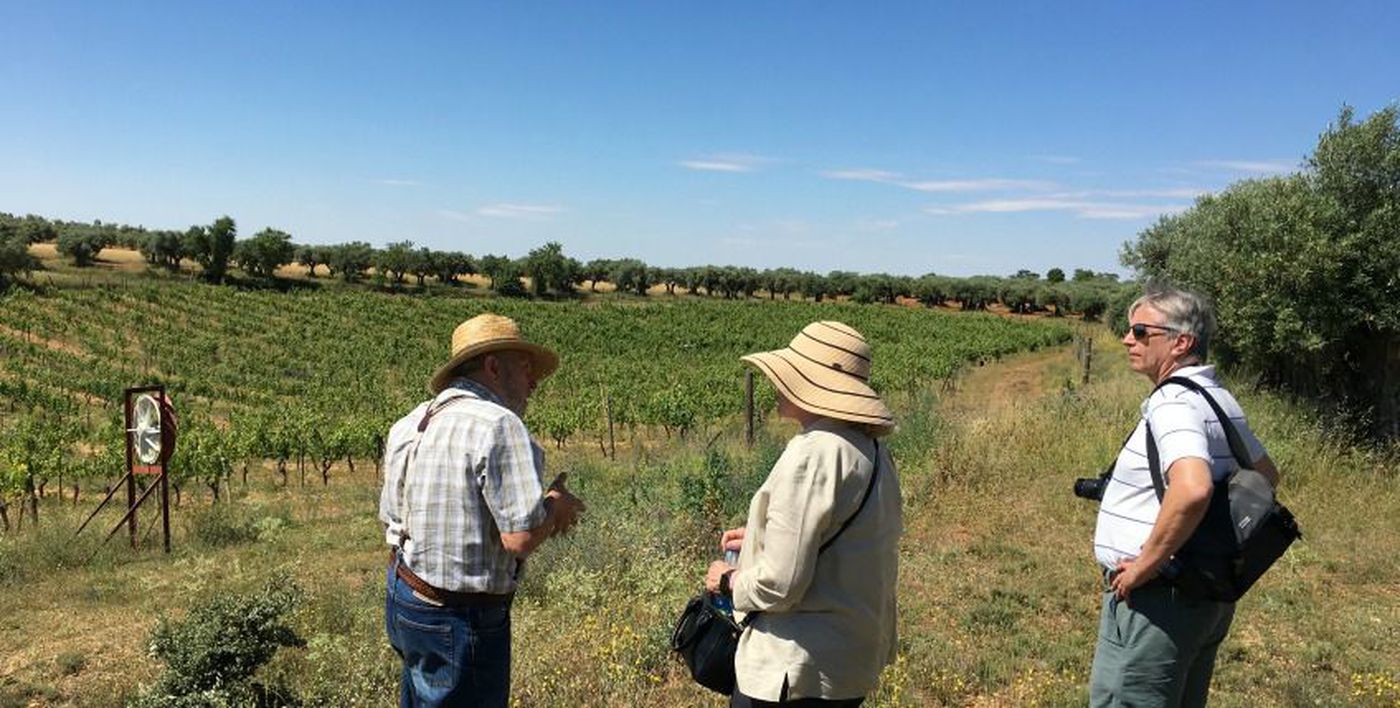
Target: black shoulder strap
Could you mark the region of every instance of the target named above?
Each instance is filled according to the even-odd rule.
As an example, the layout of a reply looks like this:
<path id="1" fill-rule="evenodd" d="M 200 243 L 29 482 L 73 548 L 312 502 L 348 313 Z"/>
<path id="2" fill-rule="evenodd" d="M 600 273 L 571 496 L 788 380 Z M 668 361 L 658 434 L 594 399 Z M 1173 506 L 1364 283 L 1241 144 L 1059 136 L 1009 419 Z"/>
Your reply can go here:
<path id="1" fill-rule="evenodd" d="M 1232 421 L 1223 409 L 1206 390 L 1198 383 L 1186 377 L 1170 377 L 1164 381 L 1162 385 L 1173 383 L 1183 386 L 1200 394 L 1211 407 L 1225 433 L 1231 451 L 1239 465 L 1243 468 L 1249 467 L 1253 462 L 1249 457 L 1248 450 Z"/>
<path id="2" fill-rule="evenodd" d="M 874 486 L 880 465 L 880 447 L 878 439 L 874 439 L 875 446 L 872 472 L 866 489 L 859 505 L 855 512 L 845 521 L 835 534 L 819 547 L 818 554 L 825 550 L 841 535 L 860 513 L 868 501 Z"/>
<path id="3" fill-rule="evenodd" d="M 868 501 L 874 486 L 880 465 L 880 445 L 878 439 L 874 439 L 875 451 L 872 473 L 859 506 L 853 514 L 847 519 L 833 536 L 820 546 L 817 553 L 819 555 L 839 537 L 861 512 Z M 739 625 L 741 630 L 747 629 L 763 612 L 755 611 L 746 614 L 745 618 Z"/>
<path id="4" fill-rule="evenodd" d="M 1228 415 L 1200 384 L 1188 378 L 1182 377 L 1169 377 L 1158 385 L 1153 393 L 1169 384 L 1177 384 L 1194 391 L 1201 395 L 1211 407 L 1225 433 L 1232 454 L 1241 468 L 1249 467 L 1252 463 L 1248 455 L 1246 446 Z M 1162 500 L 1165 491 L 1159 454 L 1149 422 L 1144 419 L 1146 426 L 1146 441 L 1149 470 L 1158 501 Z"/>

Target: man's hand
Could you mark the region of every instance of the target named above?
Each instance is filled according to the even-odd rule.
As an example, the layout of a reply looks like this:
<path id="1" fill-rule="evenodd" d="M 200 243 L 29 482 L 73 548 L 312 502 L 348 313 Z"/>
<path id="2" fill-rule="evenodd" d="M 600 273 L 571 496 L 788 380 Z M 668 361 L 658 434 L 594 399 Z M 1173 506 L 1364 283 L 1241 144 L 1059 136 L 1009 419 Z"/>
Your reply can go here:
<path id="1" fill-rule="evenodd" d="M 705 585 L 706 589 L 712 593 L 719 593 L 721 577 L 726 573 L 733 571 L 737 572 L 736 569 L 723 561 L 718 560 L 711 563 L 706 574 Z M 731 576 L 731 588 L 733 578 Z"/>
<path id="2" fill-rule="evenodd" d="M 720 542 L 721 549 L 724 551 L 733 551 L 737 552 L 741 550 L 746 531 L 746 527 L 737 527 L 723 532 Z"/>
<path id="3" fill-rule="evenodd" d="M 543 499 L 543 504 L 546 511 L 545 521 L 539 526 L 526 531 L 503 533 L 500 536 L 503 547 L 509 552 L 518 557 L 525 557 L 547 539 L 567 532 L 577 523 L 579 515 L 587 509 L 584 503 L 564 488 L 565 475 L 561 474 L 551 484 Z"/>
<path id="4" fill-rule="evenodd" d="M 1167 472 L 1170 483 L 1165 492 L 1156 521 L 1138 556 L 1132 560 L 1120 562 L 1109 585 L 1120 600 L 1126 600 L 1130 591 L 1146 583 L 1158 575 L 1160 569 L 1190 537 L 1204 516 L 1213 492 L 1213 484 L 1209 464 L 1205 459 L 1194 457 L 1183 457 L 1172 463 Z"/>
<path id="5" fill-rule="evenodd" d="M 579 515 L 586 510 L 585 504 L 578 498 L 563 487 L 562 479 L 556 479 L 556 483 L 551 486 L 545 497 L 546 507 L 553 522 L 553 534 L 565 534 L 577 523 Z"/>
<path id="6" fill-rule="evenodd" d="M 1120 561 L 1110 580 L 1110 587 L 1119 601 L 1127 601 L 1132 590 L 1150 581 L 1158 575 L 1158 568 L 1144 565 L 1137 559 L 1129 561 Z"/>

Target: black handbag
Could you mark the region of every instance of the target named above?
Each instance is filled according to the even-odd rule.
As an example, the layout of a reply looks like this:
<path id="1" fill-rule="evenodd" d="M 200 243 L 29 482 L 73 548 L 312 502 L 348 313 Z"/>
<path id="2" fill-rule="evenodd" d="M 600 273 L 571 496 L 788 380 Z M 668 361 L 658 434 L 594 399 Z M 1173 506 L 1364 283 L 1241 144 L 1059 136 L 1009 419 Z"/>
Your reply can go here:
<path id="1" fill-rule="evenodd" d="M 675 626 L 671 639 L 671 649 L 679 654 L 697 683 L 721 694 L 730 695 L 735 687 L 735 673 L 734 660 L 738 642 L 743 630 L 751 622 L 752 616 L 746 617 L 743 625 L 737 624 L 729 613 L 714 606 L 712 593 L 703 592 L 690 599 Z"/>
<path id="2" fill-rule="evenodd" d="M 742 623 L 736 623 L 728 611 L 715 606 L 713 594 L 703 590 L 690 599 L 676 623 L 671 638 L 671 649 L 682 659 L 694 680 L 701 685 L 723 695 L 731 695 L 735 687 L 735 656 L 740 636 L 761 613 L 749 612 Z M 865 506 L 873 489 L 879 467 L 880 447 L 877 439 L 875 445 L 874 467 L 869 482 L 858 507 L 833 536 L 819 547 L 818 555 L 833 543 L 854 520 Z"/>
<path id="3" fill-rule="evenodd" d="M 1224 480 L 1216 482 L 1206 513 L 1197 528 L 1164 570 L 1162 575 L 1180 591 L 1191 597 L 1228 602 L 1237 601 L 1287 549 L 1302 534 L 1291 512 L 1276 500 L 1273 487 L 1261 473 L 1252 469 L 1245 445 L 1233 423 L 1216 401 L 1197 382 L 1181 377 L 1171 377 L 1160 385 L 1175 383 L 1199 393 L 1213 409 L 1222 427 L 1239 468 Z M 1159 453 L 1149 424 L 1146 433 L 1149 470 L 1159 504 L 1165 494 Z"/>

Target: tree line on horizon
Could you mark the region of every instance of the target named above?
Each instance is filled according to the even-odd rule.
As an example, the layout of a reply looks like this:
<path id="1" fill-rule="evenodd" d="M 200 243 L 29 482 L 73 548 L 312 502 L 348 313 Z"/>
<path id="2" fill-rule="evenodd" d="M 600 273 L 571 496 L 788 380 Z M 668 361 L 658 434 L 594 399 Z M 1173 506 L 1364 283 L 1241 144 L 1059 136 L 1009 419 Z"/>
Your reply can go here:
<path id="1" fill-rule="evenodd" d="M 909 298 L 931 307 L 954 303 L 963 310 L 982 310 L 996 302 L 1017 313 L 1047 312 L 1057 315 L 1076 313 L 1090 319 L 1100 318 L 1126 288 L 1115 274 L 1075 268 L 1070 275 L 1055 267 L 1044 275 L 1023 269 L 1008 277 L 866 274 L 840 270 L 822 274 L 790 268 L 758 269 L 744 266 L 710 265 L 677 268 L 653 266 L 634 258 L 579 260 L 566 255 L 560 242 L 549 242 L 518 258 L 490 254 L 479 256 L 418 246 L 411 241 L 392 242 L 379 249 L 360 241 L 326 245 L 296 244 L 285 231 L 269 228 L 239 240 L 235 221 L 227 215 L 182 232 L 96 222 L 90 224 L 0 213 L 0 240 L 12 243 L 13 258 L 0 258 L 0 281 L 39 267 L 27 253 L 29 243 L 53 242 L 59 254 L 79 267 L 92 266 L 103 248 L 118 247 L 139 251 L 151 267 L 179 273 L 187 260 L 199 265 L 199 276 L 212 283 L 225 283 L 234 267 L 252 279 L 271 279 L 279 268 L 297 262 L 315 279 L 322 270 L 327 278 L 349 283 L 367 281 L 394 289 L 403 288 L 412 277 L 421 290 L 429 277 L 445 285 L 459 285 L 463 276 L 482 275 L 492 291 L 505 296 L 574 297 L 584 288 L 593 293 L 605 282 L 617 291 L 644 296 L 656 286 L 673 296 L 680 287 L 684 292 L 728 299 L 761 297 L 791 299 L 794 295 L 816 302 L 839 297 L 859 302 L 893 304 Z"/>

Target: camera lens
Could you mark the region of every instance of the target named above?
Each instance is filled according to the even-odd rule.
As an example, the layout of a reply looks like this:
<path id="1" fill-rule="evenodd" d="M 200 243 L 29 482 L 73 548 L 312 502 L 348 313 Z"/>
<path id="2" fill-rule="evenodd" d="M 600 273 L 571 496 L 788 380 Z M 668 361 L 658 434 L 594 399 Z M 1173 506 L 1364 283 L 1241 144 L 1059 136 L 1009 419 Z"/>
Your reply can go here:
<path id="1" fill-rule="evenodd" d="M 1078 497 L 1090 500 L 1102 500 L 1103 480 L 1099 478 L 1081 478 L 1074 481 L 1073 492 Z"/>

